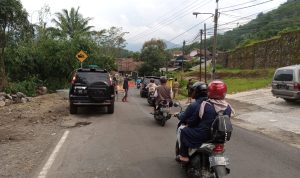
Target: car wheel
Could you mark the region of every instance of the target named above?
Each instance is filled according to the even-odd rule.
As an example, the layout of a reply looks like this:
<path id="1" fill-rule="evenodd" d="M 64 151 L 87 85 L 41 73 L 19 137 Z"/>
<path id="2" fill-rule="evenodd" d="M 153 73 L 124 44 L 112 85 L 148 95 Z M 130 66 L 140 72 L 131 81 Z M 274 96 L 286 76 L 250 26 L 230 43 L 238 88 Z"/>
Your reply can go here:
<path id="1" fill-rule="evenodd" d="M 76 106 L 72 103 L 70 103 L 70 114 L 77 114 L 77 106 Z"/>
<path id="2" fill-rule="evenodd" d="M 112 104 L 108 106 L 108 112 L 109 114 L 113 114 L 114 112 L 114 103 L 112 103 Z"/>

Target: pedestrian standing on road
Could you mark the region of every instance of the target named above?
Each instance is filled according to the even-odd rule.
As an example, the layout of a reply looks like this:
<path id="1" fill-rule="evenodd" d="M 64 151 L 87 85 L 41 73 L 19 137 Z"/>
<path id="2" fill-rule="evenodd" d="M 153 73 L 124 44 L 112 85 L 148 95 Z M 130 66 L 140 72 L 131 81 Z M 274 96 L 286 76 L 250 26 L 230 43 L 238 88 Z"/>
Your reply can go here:
<path id="1" fill-rule="evenodd" d="M 128 80 L 128 76 L 126 73 L 123 83 L 123 88 L 125 93 L 124 94 L 124 98 L 123 96 L 122 102 L 128 102 L 127 97 L 128 97 L 129 83 L 128 85 L 129 78 Z"/>
<path id="2" fill-rule="evenodd" d="M 188 95 L 188 99 L 187 103 L 191 103 L 192 101 L 192 90 L 193 84 L 192 79 L 189 79 L 188 82 L 187 87 Z"/>
<path id="3" fill-rule="evenodd" d="M 177 78 L 175 78 L 174 81 L 172 88 L 173 92 L 173 98 L 175 99 L 178 94 L 179 88 L 179 81 L 178 83 Z"/>

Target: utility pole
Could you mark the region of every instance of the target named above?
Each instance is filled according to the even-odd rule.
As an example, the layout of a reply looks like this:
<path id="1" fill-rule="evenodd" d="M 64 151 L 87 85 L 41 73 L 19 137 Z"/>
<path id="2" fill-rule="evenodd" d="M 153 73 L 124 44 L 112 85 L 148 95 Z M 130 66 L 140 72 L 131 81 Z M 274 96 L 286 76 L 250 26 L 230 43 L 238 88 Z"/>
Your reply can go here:
<path id="1" fill-rule="evenodd" d="M 200 31 L 200 36 L 199 51 L 199 63 L 200 61 L 199 69 L 200 75 L 199 73 L 200 77 L 199 76 L 201 82 L 202 78 L 202 71 L 201 67 L 202 69 L 201 64 L 201 51 L 203 44 L 202 38 L 203 32 L 202 28 Z"/>
<path id="2" fill-rule="evenodd" d="M 184 55 L 185 53 L 184 52 L 185 48 L 184 50 L 185 46 L 185 42 L 186 43 L 184 39 L 183 43 L 182 52 L 182 65 L 181 63 L 182 73 L 184 69 L 183 70 L 184 64 Z"/>
<path id="3" fill-rule="evenodd" d="M 216 0 L 216 6 L 214 18 L 214 32 L 213 47 L 213 52 L 212 67 L 212 75 L 211 77 L 213 81 L 215 78 L 215 74 L 216 60 L 217 40 L 217 33 L 218 17 L 218 1 L 220 0 Z"/>
<path id="4" fill-rule="evenodd" d="M 206 23 L 204 23 L 204 52 L 205 66 L 205 73 L 204 77 L 205 79 L 205 83 L 207 83 L 207 59 L 206 50 L 207 52 L 206 45 Z"/>

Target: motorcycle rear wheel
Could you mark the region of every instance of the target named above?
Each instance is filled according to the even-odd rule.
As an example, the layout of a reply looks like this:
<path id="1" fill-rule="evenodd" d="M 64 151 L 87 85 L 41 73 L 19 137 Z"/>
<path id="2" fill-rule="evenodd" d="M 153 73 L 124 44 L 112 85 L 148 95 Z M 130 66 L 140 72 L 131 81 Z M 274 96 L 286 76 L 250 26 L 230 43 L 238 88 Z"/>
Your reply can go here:
<path id="1" fill-rule="evenodd" d="M 162 120 L 161 119 L 160 124 L 163 128 L 165 126 L 165 122 L 167 121 L 163 120 Z"/>
<path id="2" fill-rule="evenodd" d="M 213 166 L 214 174 L 215 174 L 215 178 L 221 178 L 227 175 L 228 174 L 226 168 L 223 166 L 215 166 L 214 168 Z"/>

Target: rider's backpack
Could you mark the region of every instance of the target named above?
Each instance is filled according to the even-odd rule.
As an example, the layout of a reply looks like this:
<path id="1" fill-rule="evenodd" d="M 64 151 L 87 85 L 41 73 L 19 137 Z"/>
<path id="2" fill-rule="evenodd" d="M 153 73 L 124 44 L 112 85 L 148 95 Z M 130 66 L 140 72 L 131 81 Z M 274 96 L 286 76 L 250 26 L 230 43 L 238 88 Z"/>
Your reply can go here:
<path id="1" fill-rule="evenodd" d="M 211 127 L 211 136 L 212 142 L 219 143 L 225 143 L 225 142 L 230 140 L 231 135 L 233 128 L 231 123 L 230 118 L 228 115 L 224 115 L 222 110 L 221 112 L 219 112 L 212 124 Z"/>

